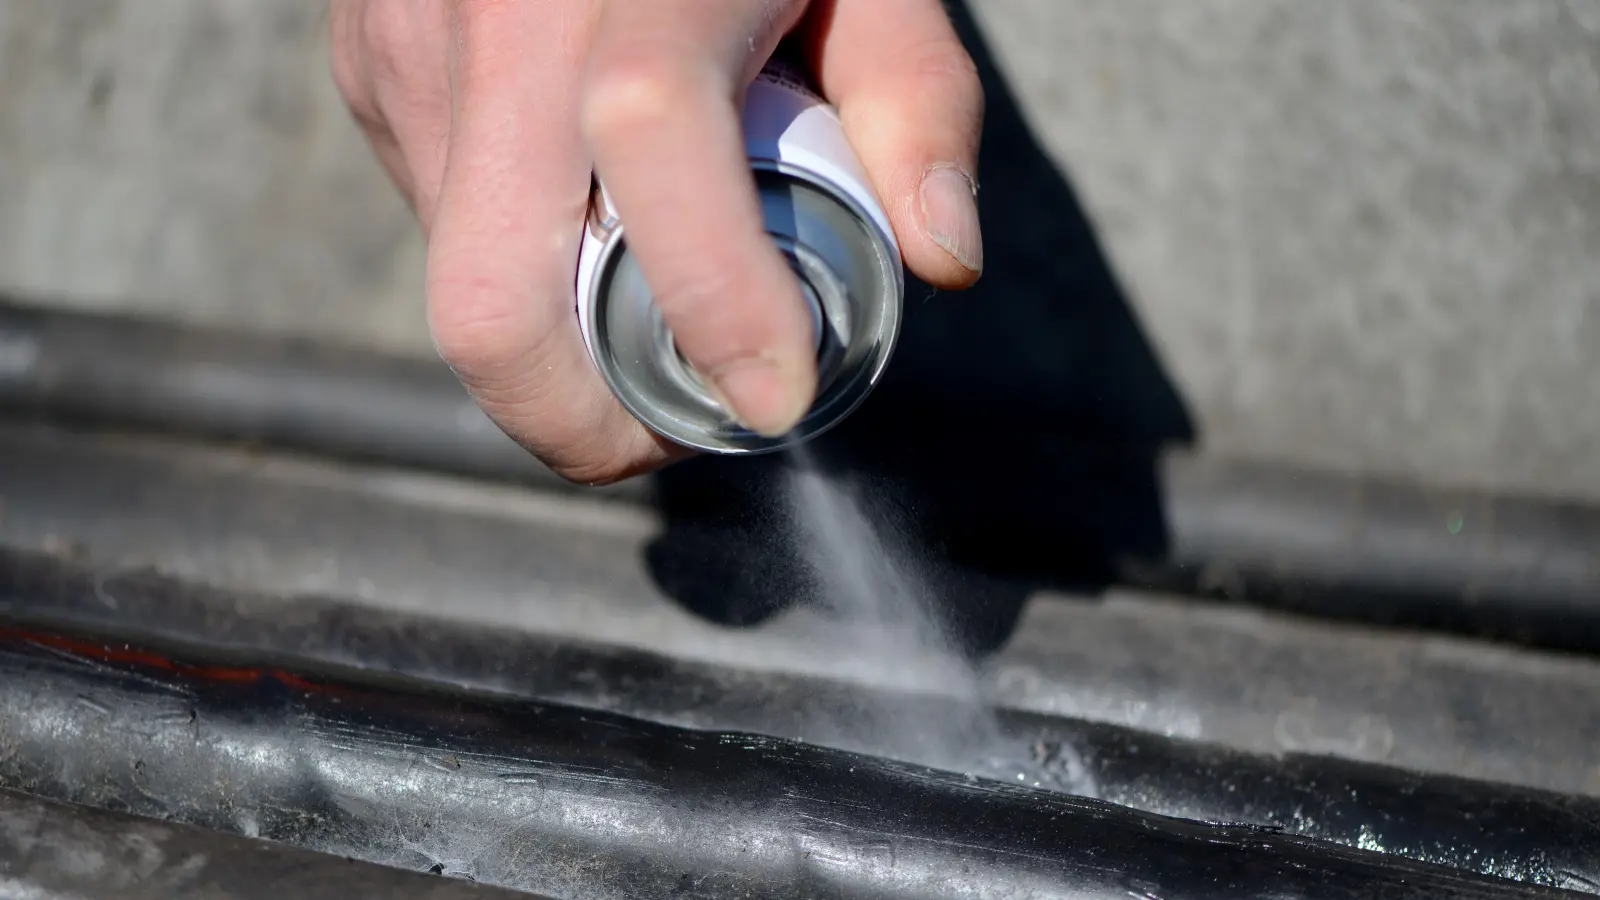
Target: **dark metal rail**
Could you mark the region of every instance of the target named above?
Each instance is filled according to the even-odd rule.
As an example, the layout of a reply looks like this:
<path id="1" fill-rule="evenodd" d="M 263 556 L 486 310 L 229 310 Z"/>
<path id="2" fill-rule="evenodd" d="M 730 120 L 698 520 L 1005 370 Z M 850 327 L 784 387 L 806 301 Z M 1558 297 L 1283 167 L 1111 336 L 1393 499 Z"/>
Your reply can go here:
<path id="1" fill-rule="evenodd" d="M 285 635 L 285 641 L 319 641 L 314 632 L 397 608 L 490 625 L 509 647 L 519 634 L 639 647 L 669 658 L 698 660 L 734 671 L 820 675 L 853 683 L 906 686 L 907 680 L 865 654 L 837 650 L 861 645 L 848 627 L 806 605 L 755 626 L 731 629 L 710 624 L 663 596 L 641 560 L 658 527 L 636 509 L 505 486 L 152 439 L 86 435 L 54 428 L 0 425 L 0 543 L 63 554 L 100 575 L 111 600 L 139 588 L 122 575 L 143 567 L 272 597 L 307 592 L 339 597 L 345 611 L 332 622 L 296 619 L 282 605 L 241 603 L 228 595 L 177 620 L 161 617 L 181 591 L 161 589 L 125 621 L 177 622 L 181 630 L 249 616 Z M 1306 752 L 1567 793 L 1600 796 L 1600 776 L 1592 767 L 1593 736 L 1600 732 L 1600 662 L 1398 631 L 1327 627 L 1313 621 L 1227 610 L 1138 592 L 1114 591 L 1103 602 L 1073 594 L 1039 595 L 1027 603 L 1008 643 L 982 664 L 985 696 L 996 705 L 1108 722 L 1266 755 Z M 450 654 L 451 641 L 420 627 L 390 641 L 416 661 Z M 91 596 L 87 604 L 116 621 L 117 612 Z M 517 672 L 511 657 L 501 674 Z"/>
<path id="2" fill-rule="evenodd" d="M 677 729 L 611 715 L 520 701 L 479 699 L 395 680 L 385 686 L 290 669 L 173 656 L 121 642 L 105 643 L 11 629 L 0 638 L 0 730 L 9 744 L 0 773 L 5 786 L 68 801 L 260 836 L 327 852 L 561 896 L 856 897 L 1070 896 L 1117 898 L 1557 897 L 1568 892 L 1484 877 L 1249 827 L 1209 825 L 1154 816 L 1101 802 L 1002 784 L 767 737 Z"/>
<path id="3" fill-rule="evenodd" d="M 100 315 L 0 304 L 0 407 L 65 419 L 270 445 L 560 486 L 566 484 L 499 431 L 478 409 L 444 365 L 277 336 L 187 327 L 152 319 Z"/>
<path id="4" fill-rule="evenodd" d="M 1190 453 L 1166 453 L 1140 476 L 1119 456 L 1073 449 L 1068 440 L 1057 458 L 1032 460 L 1040 481 L 1027 508 L 991 509 L 983 498 L 961 497 L 952 516 L 985 522 L 1012 519 L 1041 546 L 1090 548 L 1115 578 L 1363 620 L 1429 626 L 1587 651 L 1600 646 L 1600 508 L 1449 491 L 1218 460 Z M 160 323 L 0 305 L 0 410 L 109 427 L 147 429 L 277 446 L 565 488 L 478 412 L 443 365 L 274 337 L 211 331 Z M 1131 478 L 1155 483 L 1123 486 L 1151 500 L 1150 521 L 1128 522 L 1126 499 L 1100 490 Z M 604 489 L 603 494 L 644 501 L 653 494 L 650 480 Z M 739 462 L 715 461 L 693 493 L 721 483 Z M 887 402 L 876 410 L 878 430 L 895 431 L 894 417 L 918 417 Z M 1070 481 L 1071 504 L 1048 494 L 1066 492 Z"/>
<path id="5" fill-rule="evenodd" d="M 149 647 L 198 647 L 241 670 L 289 664 L 297 671 L 364 672 L 369 679 L 403 676 L 475 691 L 560 702 L 686 727 L 808 737 L 834 746 L 1097 798 L 1155 814 L 1248 826 L 1526 882 L 1600 893 L 1600 801 L 1294 754 L 1268 758 L 1106 725 L 1016 713 L 1000 714 L 995 732 L 973 735 L 974 711 L 945 700 L 854 688 L 824 680 L 746 673 L 644 653 L 535 637 L 311 600 L 280 601 L 198 589 L 146 574 L 100 579 L 69 563 L 12 555 L 0 557 L 0 620 Z M 112 744 L 99 753 L 102 760 L 137 750 L 101 730 L 103 700 L 74 705 L 62 681 L 63 708 L 35 706 L 39 677 L 33 674 L 0 687 L 0 732 L 35 733 L 41 727 Z M 98 804 L 143 802 L 125 786 L 86 799 Z M 272 789 L 245 771 L 228 776 L 247 795 Z M 32 751 L 49 759 L 53 748 L 40 742 Z M 1 764 L 0 779 L 25 777 Z M 199 815 L 208 800 L 184 801 Z"/>
<path id="6" fill-rule="evenodd" d="M 48 800 L 0 788 L 0 896 L 14 900 L 338 900 L 381 898 L 388 900 L 537 900 L 533 895 L 397 870 L 271 842 Z"/>

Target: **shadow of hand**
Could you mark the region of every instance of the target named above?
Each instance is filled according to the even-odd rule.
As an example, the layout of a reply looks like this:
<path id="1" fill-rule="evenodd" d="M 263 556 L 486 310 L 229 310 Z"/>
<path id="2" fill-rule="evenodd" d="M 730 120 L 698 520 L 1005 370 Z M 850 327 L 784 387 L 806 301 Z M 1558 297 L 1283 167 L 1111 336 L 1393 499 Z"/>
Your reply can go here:
<path id="1" fill-rule="evenodd" d="M 989 97 L 980 179 L 986 254 L 985 278 L 966 294 L 938 294 L 918 283 L 908 288 L 905 325 L 893 364 L 876 392 L 851 419 L 814 443 L 814 453 L 829 472 L 856 485 L 869 517 L 914 559 L 930 607 L 968 653 L 989 653 L 1009 637 L 1028 593 L 1042 585 L 1094 591 L 1106 585 L 1118 558 L 1162 555 L 1167 539 L 1155 464 L 1162 447 L 1195 439 L 1192 419 L 1139 324 L 1069 183 L 1034 138 L 964 2 L 950 11 L 981 73 Z M 665 591 L 694 612 L 724 624 L 749 626 L 818 591 L 797 551 L 793 514 L 784 496 L 784 457 L 707 458 L 681 464 L 656 475 L 657 496 L 668 526 L 647 552 L 651 572 Z"/>

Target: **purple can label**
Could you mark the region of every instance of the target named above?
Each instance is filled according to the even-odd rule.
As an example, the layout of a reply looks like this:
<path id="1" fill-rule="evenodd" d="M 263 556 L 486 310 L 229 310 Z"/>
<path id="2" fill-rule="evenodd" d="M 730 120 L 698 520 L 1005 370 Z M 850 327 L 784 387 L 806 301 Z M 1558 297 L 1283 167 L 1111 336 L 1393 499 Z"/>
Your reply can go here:
<path id="1" fill-rule="evenodd" d="M 798 93 L 811 100 L 822 101 L 821 97 L 811 86 L 808 79 L 800 67 L 784 59 L 775 58 L 770 60 L 757 77 L 757 80 Z"/>

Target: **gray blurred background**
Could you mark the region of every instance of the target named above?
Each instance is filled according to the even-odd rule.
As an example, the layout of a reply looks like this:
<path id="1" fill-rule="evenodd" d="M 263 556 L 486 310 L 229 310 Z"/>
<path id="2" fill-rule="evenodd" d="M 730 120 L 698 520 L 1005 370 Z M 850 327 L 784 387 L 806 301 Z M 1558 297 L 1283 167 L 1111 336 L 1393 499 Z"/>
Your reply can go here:
<path id="1" fill-rule="evenodd" d="M 972 6 L 1040 139 L 1076 188 L 1133 307 L 1195 417 L 1208 453 L 1492 490 L 1600 501 L 1600 4 L 1591 0 L 973 0 Z M 0 290 L 79 308 L 148 312 L 199 322 L 326 336 L 407 354 L 431 355 L 421 309 L 421 237 L 349 119 L 327 75 L 323 4 L 312 0 L 5 0 L 0 5 Z"/>

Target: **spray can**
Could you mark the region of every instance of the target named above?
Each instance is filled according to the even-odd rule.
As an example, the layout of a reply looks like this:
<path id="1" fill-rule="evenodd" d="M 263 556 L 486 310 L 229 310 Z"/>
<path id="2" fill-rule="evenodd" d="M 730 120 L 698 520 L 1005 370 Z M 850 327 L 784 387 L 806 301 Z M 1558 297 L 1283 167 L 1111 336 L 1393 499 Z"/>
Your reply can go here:
<path id="1" fill-rule="evenodd" d="M 894 348 L 901 324 L 904 275 L 899 248 L 887 217 L 845 136 L 837 112 L 806 85 L 798 70 L 780 59 L 768 64 L 748 92 L 743 113 L 744 142 L 761 200 L 767 233 L 788 260 L 810 309 L 817 349 L 818 394 L 811 408 L 789 435 L 771 439 L 743 428 L 719 405 L 678 350 L 626 241 L 624 229 L 601 183 L 596 183 L 584 232 L 577 275 L 577 316 L 591 359 L 621 404 L 646 427 L 681 445 L 716 454 L 768 453 L 818 436 L 854 411 L 880 380 Z"/>

